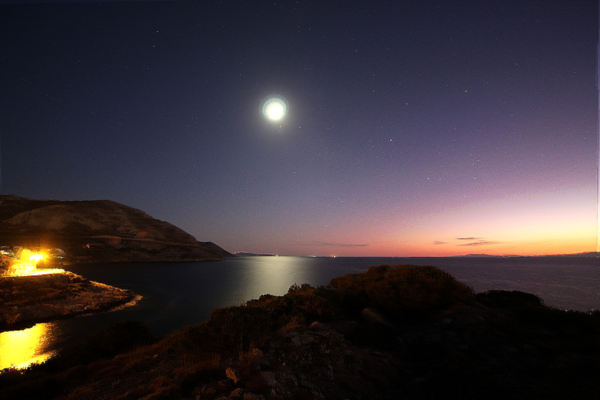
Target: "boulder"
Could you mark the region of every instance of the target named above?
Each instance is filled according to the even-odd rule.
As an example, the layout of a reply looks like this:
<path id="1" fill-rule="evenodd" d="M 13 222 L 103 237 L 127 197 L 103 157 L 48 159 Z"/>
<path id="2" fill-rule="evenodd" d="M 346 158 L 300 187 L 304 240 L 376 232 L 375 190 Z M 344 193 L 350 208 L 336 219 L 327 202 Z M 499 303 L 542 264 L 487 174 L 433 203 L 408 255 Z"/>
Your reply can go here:
<path id="1" fill-rule="evenodd" d="M 226 372 L 226 376 L 234 382 L 234 384 L 238 384 L 237 383 L 241 378 L 241 376 L 239 372 L 232 368 L 227 368 Z"/>

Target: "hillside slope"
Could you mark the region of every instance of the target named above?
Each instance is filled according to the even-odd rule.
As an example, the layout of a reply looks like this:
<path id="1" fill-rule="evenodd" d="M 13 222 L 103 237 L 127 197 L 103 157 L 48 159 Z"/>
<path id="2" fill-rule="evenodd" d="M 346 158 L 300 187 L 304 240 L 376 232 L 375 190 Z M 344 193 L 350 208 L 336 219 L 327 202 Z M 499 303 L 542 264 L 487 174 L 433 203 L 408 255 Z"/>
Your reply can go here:
<path id="1" fill-rule="evenodd" d="M 155 219 L 140 210 L 108 200 L 84 201 L 33 200 L 15 196 L 0 196 L 0 246 L 19 246 L 37 248 L 62 248 L 67 254 L 67 262 L 114 262 L 147 261 L 201 261 L 222 259 L 221 255 L 213 253 L 211 249 L 202 245 L 191 235 L 167 222 Z"/>

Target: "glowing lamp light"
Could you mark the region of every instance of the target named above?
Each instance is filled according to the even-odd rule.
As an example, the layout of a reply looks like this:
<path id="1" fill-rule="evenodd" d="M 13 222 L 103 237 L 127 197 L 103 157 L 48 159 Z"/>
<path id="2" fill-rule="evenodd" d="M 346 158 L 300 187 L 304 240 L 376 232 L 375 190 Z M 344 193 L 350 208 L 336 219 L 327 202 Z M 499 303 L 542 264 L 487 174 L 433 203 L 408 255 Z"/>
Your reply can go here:
<path id="1" fill-rule="evenodd" d="M 17 257 L 11 264 L 7 271 L 7 276 L 25 276 L 49 274 L 64 273 L 64 269 L 52 268 L 39 269 L 36 267 L 44 265 L 44 254 L 38 253 L 34 253 L 28 249 L 23 249 L 18 252 Z"/>
<path id="2" fill-rule="evenodd" d="M 287 104 L 286 100 L 282 97 L 273 95 L 268 97 L 263 103 L 261 109 L 263 116 L 267 119 L 271 121 L 278 121 L 284 118 L 287 112 Z"/>

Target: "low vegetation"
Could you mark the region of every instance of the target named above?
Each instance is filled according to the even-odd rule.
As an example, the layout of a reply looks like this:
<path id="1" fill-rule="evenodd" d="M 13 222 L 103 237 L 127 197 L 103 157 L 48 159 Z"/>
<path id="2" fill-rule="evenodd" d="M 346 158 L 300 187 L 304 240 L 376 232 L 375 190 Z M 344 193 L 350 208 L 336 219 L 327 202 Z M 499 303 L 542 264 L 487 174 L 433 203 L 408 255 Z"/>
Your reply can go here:
<path id="1" fill-rule="evenodd" d="M 588 312 L 584 312 L 569 310 L 561 310 L 554 308 L 545 306 L 542 299 L 532 294 L 516 291 L 506 291 L 493 290 L 477 294 L 476 301 L 490 308 L 503 309 L 509 310 L 518 318 L 524 321 L 532 322 L 550 329 L 579 329 L 594 333 L 600 333 L 600 310 L 595 310 Z"/>
<path id="2" fill-rule="evenodd" d="M 365 274 L 353 274 L 335 278 L 330 282 L 330 286 L 336 289 L 336 295 L 346 308 L 361 310 L 366 307 L 374 307 L 392 313 L 436 312 L 449 307 L 458 303 L 472 302 L 474 298 L 472 288 L 456 280 L 449 274 L 432 266 L 419 267 L 410 265 L 394 266 L 383 265 L 378 267 L 371 267 Z"/>

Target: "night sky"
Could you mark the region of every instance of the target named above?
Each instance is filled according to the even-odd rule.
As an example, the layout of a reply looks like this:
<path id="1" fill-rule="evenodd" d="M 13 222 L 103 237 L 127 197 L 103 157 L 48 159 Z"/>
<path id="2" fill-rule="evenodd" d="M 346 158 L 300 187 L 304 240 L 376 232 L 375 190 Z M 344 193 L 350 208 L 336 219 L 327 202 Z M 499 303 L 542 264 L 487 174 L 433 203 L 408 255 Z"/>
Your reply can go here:
<path id="1" fill-rule="evenodd" d="M 596 1 L 228 1 L 201 1 L 4 4 L 0 6 L 0 127 L 1 193 L 36 199 L 81 200 L 109 199 L 143 210 L 154 217 L 175 224 L 202 241 L 212 241 L 229 251 L 270 252 L 285 255 L 387 256 L 443 256 L 474 253 L 531 255 L 597 251 L 598 94 L 597 85 L 598 5 Z M 287 101 L 287 114 L 280 122 L 267 121 L 260 112 L 263 100 L 278 94 Z"/>

